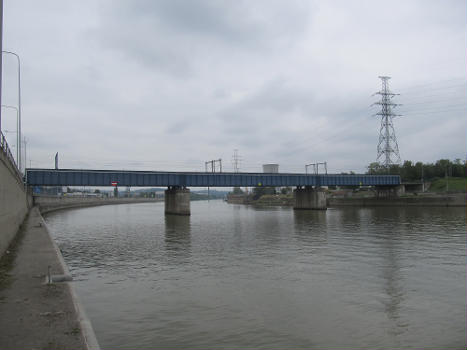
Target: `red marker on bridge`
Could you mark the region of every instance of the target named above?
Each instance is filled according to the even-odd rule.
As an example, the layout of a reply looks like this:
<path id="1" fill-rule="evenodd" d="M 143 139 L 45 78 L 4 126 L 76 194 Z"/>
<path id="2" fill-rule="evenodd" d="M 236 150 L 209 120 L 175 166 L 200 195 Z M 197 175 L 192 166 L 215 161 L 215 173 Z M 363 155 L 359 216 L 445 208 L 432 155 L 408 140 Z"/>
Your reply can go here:
<path id="1" fill-rule="evenodd" d="M 114 197 L 118 197 L 118 182 L 116 181 L 111 181 L 111 184 L 114 188 Z"/>

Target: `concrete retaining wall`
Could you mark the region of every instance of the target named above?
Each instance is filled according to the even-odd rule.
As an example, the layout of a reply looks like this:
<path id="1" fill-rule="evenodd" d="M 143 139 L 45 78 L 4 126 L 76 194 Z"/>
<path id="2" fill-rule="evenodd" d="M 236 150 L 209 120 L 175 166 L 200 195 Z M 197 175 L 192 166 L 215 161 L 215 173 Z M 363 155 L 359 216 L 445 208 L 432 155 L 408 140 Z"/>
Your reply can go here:
<path id="1" fill-rule="evenodd" d="M 357 197 L 349 198 L 328 198 L 328 207 L 347 206 L 362 206 L 366 207 L 383 206 L 396 206 L 400 207 L 407 206 L 416 206 L 420 207 L 424 206 L 461 207 L 466 206 L 466 193 L 460 193 L 458 194 L 453 194 L 442 196 L 419 196 L 392 198 L 355 198 Z"/>
<path id="2" fill-rule="evenodd" d="M 71 208 L 87 207 L 103 205 L 122 204 L 132 203 L 155 202 L 159 202 L 163 199 L 145 198 L 112 198 L 82 197 L 38 196 L 34 196 L 34 205 L 38 206 L 42 214 L 53 211 Z"/>
<path id="3" fill-rule="evenodd" d="M 18 231 L 28 212 L 31 202 L 31 197 L 28 197 L 27 192 L 20 176 L 11 162 L 6 156 L 5 153 L 0 150 L 0 256 L 4 253 L 12 240 Z"/>

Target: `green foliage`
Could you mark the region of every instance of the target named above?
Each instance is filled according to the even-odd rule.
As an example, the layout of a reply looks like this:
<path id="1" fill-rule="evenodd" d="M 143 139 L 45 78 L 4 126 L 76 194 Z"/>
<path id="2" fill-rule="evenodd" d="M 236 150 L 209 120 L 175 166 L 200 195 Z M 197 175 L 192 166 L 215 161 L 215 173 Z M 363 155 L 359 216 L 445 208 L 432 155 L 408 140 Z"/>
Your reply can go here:
<path id="1" fill-rule="evenodd" d="M 254 187 L 253 190 L 253 199 L 256 200 L 260 198 L 261 196 L 266 195 L 276 194 L 276 191 L 274 187 Z"/>
<path id="2" fill-rule="evenodd" d="M 290 194 L 293 192 L 291 187 L 282 187 L 281 190 L 281 194 L 285 195 Z"/>
<path id="3" fill-rule="evenodd" d="M 369 164 L 367 174 L 376 175 L 392 174 L 393 175 L 400 175 L 403 182 L 418 181 L 424 180 L 425 181 L 430 181 L 437 177 L 442 178 L 447 175 L 453 177 L 467 177 L 466 165 L 462 163 L 460 159 L 457 159 L 453 161 L 446 159 L 441 159 L 433 163 L 428 163 L 405 161 L 401 166 L 395 165 L 392 166 L 388 169 L 376 162 L 371 163 Z"/>
<path id="4" fill-rule="evenodd" d="M 232 193 L 238 195 L 245 193 L 241 190 L 241 188 L 239 187 L 235 187 L 234 186 L 233 191 Z"/>
<path id="5" fill-rule="evenodd" d="M 463 192 L 467 192 L 467 178 L 459 178 L 449 177 L 448 179 L 444 178 L 434 179 L 434 180 L 431 184 L 429 191 L 436 192 L 443 192 L 447 189 L 450 191 Z M 447 185 L 446 187 L 446 183 L 447 181 Z"/>

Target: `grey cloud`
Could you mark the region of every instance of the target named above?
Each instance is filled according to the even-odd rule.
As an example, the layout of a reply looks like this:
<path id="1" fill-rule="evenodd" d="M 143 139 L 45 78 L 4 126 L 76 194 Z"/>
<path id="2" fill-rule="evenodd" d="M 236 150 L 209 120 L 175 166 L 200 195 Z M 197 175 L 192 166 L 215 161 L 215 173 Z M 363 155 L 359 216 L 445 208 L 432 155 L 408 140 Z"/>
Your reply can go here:
<path id="1" fill-rule="evenodd" d="M 279 1 L 227 1 L 205 0 L 194 1 L 168 0 L 153 1 L 149 0 L 142 0 L 137 2 L 123 1 L 112 1 L 101 7 L 100 13 L 102 24 L 91 33 L 102 47 L 117 50 L 149 67 L 157 67 L 176 76 L 185 77 L 194 73 L 196 60 L 210 54 L 221 60 L 230 60 L 229 56 L 237 50 L 244 50 L 259 54 L 263 51 L 287 47 L 296 41 L 300 33 L 304 31 L 309 22 L 309 2 L 298 0 L 290 1 L 286 7 Z"/>
<path id="2" fill-rule="evenodd" d="M 137 2 L 131 1 L 117 1 L 110 2 L 109 6 L 102 9 L 101 14 L 109 12 L 114 14 L 121 19 L 125 18 L 127 23 L 143 22 L 147 23 L 147 29 L 163 29 L 167 32 L 180 33 L 187 37 L 204 36 L 212 37 L 229 44 L 242 43 L 247 44 L 253 42 L 261 47 L 263 40 L 270 42 L 281 37 L 291 38 L 306 27 L 309 16 L 310 2 L 302 0 L 293 0 L 288 2 L 286 7 L 282 1 L 267 0 L 251 2 L 246 0 L 233 1 L 209 0 L 186 1 L 182 0 L 141 0 Z M 161 33 L 149 31 L 149 35 L 156 36 Z"/>
<path id="3" fill-rule="evenodd" d="M 462 112 L 452 110 L 452 105 L 466 105 L 464 94 L 444 88 L 439 82 L 448 78 L 465 82 L 465 1 L 395 0 L 389 13 L 380 10 L 388 4 L 383 1 L 290 1 L 156 0 L 83 0 L 79 2 L 16 0 L 5 2 L 5 46 L 21 54 L 23 61 L 23 130 L 31 140 L 29 153 L 35 164 L 48 166 L 55 151 L 61 152 L 64 165 L 180 169 L 196 169 L 212 156 L 230 159 L 233 148 L 238 148 L 245 161 L 245 169 L 258 170 L 262 162 L 273 161 L 281 163 L 281 169 L 301 171 L 305 161 L 328 160 L 333 169 L 361 170 L 375 158 L 379 123 L 368 106 L 376 100 L 369 95 L 380 88 L 379 74 L 392 75 L 391 88 L 402 93 L 397 102 L 404 103 L 407 116 L 396 120 L 396 130 L 403 159 L 432 161 L 440 157 L 464 157 L 466 121 Z M 16 62 L 5 61 L 4 102 L 16 104 Z M 423 114 L 423 101 L 431 101 L 430 114 Z M 9 114 L 7 123 L 14 122 L 14 115 Z M 430 91 L 431 85 L 444 90 Z"/>

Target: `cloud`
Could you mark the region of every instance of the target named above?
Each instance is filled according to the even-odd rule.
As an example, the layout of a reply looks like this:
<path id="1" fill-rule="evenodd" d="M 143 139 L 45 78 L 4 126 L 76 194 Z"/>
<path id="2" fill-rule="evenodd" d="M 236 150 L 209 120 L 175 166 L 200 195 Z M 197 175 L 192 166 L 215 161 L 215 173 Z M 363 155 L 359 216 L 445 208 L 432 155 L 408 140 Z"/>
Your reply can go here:
<path id="1" fill-rule="evenodd" d="M 101 24 L 93 33 L 101 47 L 115 50 L 151 69 L 158 69 L 163 72 L 182 78 L 196 73 L 196 65 L 206 61 L 214 65 L 218 59 L 226 59 L 228 54 L 234 54 L 238 51 L 247 51 L 261 55 L 264 50 L 269 51 L 289 46 L 308 25 L 308 2 L 293 0 L 284 7 L 280 1 L 258 1 L 254 3 L 247 1 L 226 1 L 204 0 L 195 1 L 167 0 L 154 1 L 142 0 L 137 2 L 121 1 L 104 2 L 100 10 Z"/>
<path id="2" fill-rule="evenodd" d="M 397 1 L 391 4 L 391 12 L 384 1 L 294 1 L 148 0 L 85 0 L 78 2 L 16 0 L 5 4 L 4 47 L 22 55 L 23 130 L 30 139 L 28 154 L 34 166 L 50 166 L 53 155 L 59 150 L 63 166 L 182 170 L 202 170 L 206 160 L 222 157 L 227 168 L 234 148 L 243 156 L 242 170 L 261 170 L 261 163 L 278 162 L 284 171 L 303 171 L 304 164 L 315 161 L 328 161 L 330 171 L 364 171 L 367 164 L 375 160 L 380 121 L 371 115 L 377 111 L 369 106 L 378 99 L 370 95 L 380 89 L 379 75 L 391 75 L 390 88 L 402 94 L 394 100 L 405 105 L 399 108 L 405 117 L 394 120 L 402 159 L 433 161 L 439 158 L 464 158 L 466 121 L 465 20 L 465 1 Z M 5 104 L 17 104 L 16 65 L 5 57 L 3 96 Z M 14 117 L 4 114 L 10 124 Z"/>

